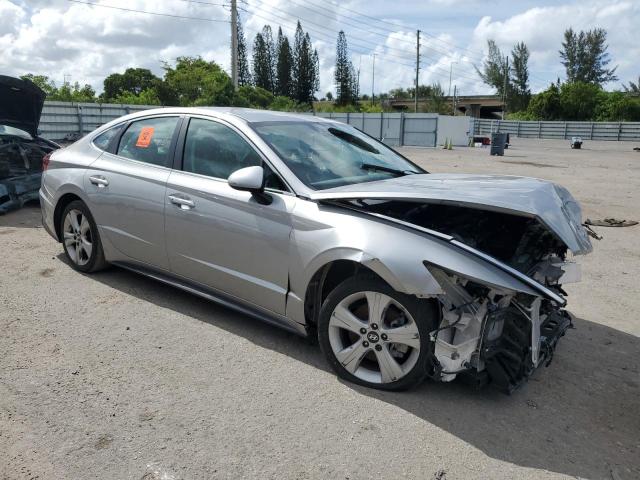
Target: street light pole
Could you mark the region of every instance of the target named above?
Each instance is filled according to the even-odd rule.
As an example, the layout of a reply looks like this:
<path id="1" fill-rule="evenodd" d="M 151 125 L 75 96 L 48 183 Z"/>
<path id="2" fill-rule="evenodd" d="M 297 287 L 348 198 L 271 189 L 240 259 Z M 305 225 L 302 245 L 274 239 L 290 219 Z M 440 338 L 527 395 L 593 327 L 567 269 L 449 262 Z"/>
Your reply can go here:
<path id="1" fill-rule="evenodd" d="M 414 107 L 414 112 L 417 113 L 418 109 L 418 92 L 419 80 L 420 58 L 420 31 L 418 28 L 417 32 L 416 55 L 416 67 L 415 84 Z"/>
<path id="2" fill-rule="evenodd" d="M 451 96 L 452 75 L 452 70 L 453 64 L 457 64 L 459 62 L 453 61 L 451 62 L 450 63 L 450 68 L 449 83 L 448 92 L 448 96 Z"/>
<path id="3" fill-rule="evenodd" d="M 377 54 L 373 53 L 372 70 L 372 105 L 375 105 L 375 78 L 375 59 L 376 55 Z"/>
<path id="4" fill-rule="evenodd" d="M 237 32 L 237 0 L 231 0 L 231 50 L 232 48 L 231 57 L 231 70 L 232 82 L 235 90 L 238 86 L 238 46 L 237 39 L 238 41 Z"/>

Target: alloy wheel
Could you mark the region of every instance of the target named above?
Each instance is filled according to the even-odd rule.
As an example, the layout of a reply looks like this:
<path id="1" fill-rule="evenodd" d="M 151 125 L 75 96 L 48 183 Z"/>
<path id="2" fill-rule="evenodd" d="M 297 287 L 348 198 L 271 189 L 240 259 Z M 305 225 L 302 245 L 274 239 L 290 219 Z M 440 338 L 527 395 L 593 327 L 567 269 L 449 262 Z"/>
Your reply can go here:
<path id="1" fill-rule="evenodd" d="M 405 307 L 388 295 L 374 291 L 363 291 L 348 296 L 338 303 L 329 319 L 329 342 L 336 358 L 347 371 L 361 380 L 373 383 L 391 383 L 399 380 L 410 372 L 418 361 L 420 350 L 420 335 L 415 321 Z"/>
<path id="2" fill-rule="evenodd" d="M 80 266 L 86 265 L 90 261 L 93 250 L 93 238 L 90 224 L 88 219 L 80 210 L 72 209 L 66 215 L 63 225 L 63 232 L 65 248 L 70 259 L 76 264 Z"/>

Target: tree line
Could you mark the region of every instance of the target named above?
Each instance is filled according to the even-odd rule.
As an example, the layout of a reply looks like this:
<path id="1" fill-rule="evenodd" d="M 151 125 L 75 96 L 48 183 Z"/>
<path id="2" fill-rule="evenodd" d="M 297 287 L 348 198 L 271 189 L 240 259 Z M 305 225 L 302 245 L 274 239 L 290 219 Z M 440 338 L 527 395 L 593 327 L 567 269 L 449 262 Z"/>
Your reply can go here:
<path id="1" fill-rule="evenodd" d="M 529 69 L 528 65 L 530 53 L 524 42 L 517 43 L 511 51 L 510 56 L 504 56 L 493 40 L 488 40 L 488 55 L 482 66 L 475 69 L 484 83 L 494 88 L 497 93 L 506 100 L 506 109 L 510 112 L 507 118 L 525 120 L 624 121 L 640 121 L 640 94 L 637 83 L 631 82 L 623 87 L 623 91 L 604 91 L 604 84 L 618 80 L 616 73 L 617 67 L 610 68 L 611 60 L 606 41 L 607 35 L 606 30 L 599 28 L 577 32 L 570 28 L 564 32 L 564 38 L 558 53 L 565 70 L 565 81 L 558 79 L 543 91 L 532 95 L 529 83 Z"/>

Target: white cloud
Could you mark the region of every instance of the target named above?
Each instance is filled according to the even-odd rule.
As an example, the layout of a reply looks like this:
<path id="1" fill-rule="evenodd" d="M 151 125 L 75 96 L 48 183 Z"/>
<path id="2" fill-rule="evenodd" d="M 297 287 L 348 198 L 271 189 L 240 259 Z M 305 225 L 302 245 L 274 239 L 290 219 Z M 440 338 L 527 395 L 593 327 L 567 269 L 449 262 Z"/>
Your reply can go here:
<path id="1" fill-rule="evenodd" d="M 533 8 L 502 21 L 494 20 L 490 17 L 483 17 L 474 30 L 473 43 L 479 45 L 486 45 L 486 39 L 494 39 L 505 54 L 509 52 L 516 42 L 523 41 L 527 44 L 531 52 L 530 69 L 538 86 L 546 86 L 549 80 L 565 76 L 558 54 L 565 30 L 571 26 L 574 30 L 585 30 L 598 27 L 606 29 L 608 33 L 608 42 L 612 61 L 611 65 L 619 65 L 618 74 L 622 82 L 638 76 L 637 63 L 640 53 L 637 29 L 640 24 L 640 2 L 593 0 L 553 6 Z"/>
<path id="2" fill-rule="evenodd" d="M 422 28 L 420 83 L 440 82 L 446 92 L 452 65 L 452 82 L 462 94 L 486 93 L 488 89 L 478 79 L 472 64 L 480 63 L 487 39 L 493 38 L 506 54 L 518 40 L 526 42 L 532 52 L 530 66 L 534 88 L 542 88 L 564 72 L 557 56 L 564 30 L 570 26 L 576 29 L 607 28 L 612 63 L 619 65 L 618 74 L 624 82 L 638 77 L 637 60 L 640 56 L 640 44 L 637 40 L 637 27 L 640 23 L 640 2 L 629 0 L 576 0 L 558 5 L 543 6 L 551 0 L 539 0 L 540 5 L 504 18 L 482 17 L 471 19 L 469 11 L 484 12 L 482 8 L 466 8 L 475 1 L 432 0 L 427 9 L 423 1 L 403 2 L 394 12 L 404 19 L 384 19 L 390 23 L 379 24 L 370 19 L 358 19 L 349 9 L 364 12 L 377 18 L 388 9 L 382 2 L 352 0 L 338 4 L 292 0 L 250 0 L 239 3 L 249 50 L 255 35 L 265 23 L 271 24 L 275 35 L 280 24 L 292 42 L 297 19 L 301 17 L 303 27 L 310 35 L 321 60 L 321 96 L 333 88 L 333 69 L 337 31 L 342 28 L 346 32 L 354 66 L 360 69 L 360 92 L 370 94 L 372 78 L 372 54 L 376 53 L 375 68 L 376 93 L 414 84 L 415 28 Z M 85 5 L 62 0 L 39 0 L 28 2 L 0 0 L 0 74 L 21 75 L 28 72 L 47 75 L 60 83 L 67 73 L 73 81 L 90 83 L 100 92 L 105 75 L 134 66 L 148 67 L 157 74 L 162 75 L 161 61 L 173 61 L 179 55 L 201 55 L 229 70 L 230 24 L 154 16 Z M 176 0 L 161 2 L 154 0 L 90 0 L 105 5 L 202 18 L 229 20 L 228 8 Z M 445 15 L 445 20 L 434 22 L 433 14 Z M 461 15 L 466 19 L 467 28 L 460 28 Z M 446 33 L 434 34 L 430 27 Z"/>

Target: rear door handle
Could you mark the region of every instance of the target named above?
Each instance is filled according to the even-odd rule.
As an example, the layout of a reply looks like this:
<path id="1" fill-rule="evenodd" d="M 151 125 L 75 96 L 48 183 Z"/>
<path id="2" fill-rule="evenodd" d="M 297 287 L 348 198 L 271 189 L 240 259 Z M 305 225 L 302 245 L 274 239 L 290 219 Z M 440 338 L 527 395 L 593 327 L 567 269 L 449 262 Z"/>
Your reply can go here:
<path id="1" fill-rule="evenodd" d="M 183 197 L 175 195 L 169 195 L 169 200 L 175 205 L 179 206 L 182 210 L 187 210 L 191 209 L 195 207 L 195 203 L 187 197 Z"/>
<path id="2" fill-rule="evenodd" d="M 103 188 L 109 185 L 109 183 L 107 179 L 103 176 L 99 175 L 95 176 L 90 176 L 89 179 L 92 184 L 96 185 L 100 188 Z"/>

